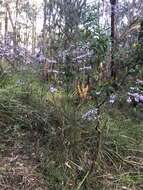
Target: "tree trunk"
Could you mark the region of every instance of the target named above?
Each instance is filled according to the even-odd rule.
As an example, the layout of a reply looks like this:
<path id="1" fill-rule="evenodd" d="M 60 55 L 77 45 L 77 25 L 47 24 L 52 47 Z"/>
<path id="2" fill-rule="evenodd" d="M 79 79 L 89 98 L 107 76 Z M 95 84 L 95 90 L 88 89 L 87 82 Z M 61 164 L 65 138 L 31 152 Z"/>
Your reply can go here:
<path id="1" fill-rule="evenodd" d="M 13 47 L 14 51 L 15 51 L 17 43 L 17 39 L 16 38 L 17 34 L 16 27 L 17 22 L 16 20 L 14 24 L 11 13 L 10 8 L 8 3 L 6 3 L 6 7 L 9 18 L 13 31 Z M 16 4 L 16 16 L 17 14 L 18 8 L 18 4 L 17 2 Z M 18 2 L 18 0 L 16 1 Z"/>
<path id="2" fill-rule="evenodd" d="M 42 39 L 42 50 L 44 55 L 45 55 L 45 51 L 46 39 L 46 29 L 47 15 L 47 0 L 43 0 L 44 2 L 43 15 L 44 15 L 43 19 L 44 18 L 43 22 L 43 26 Z"/>
<path id="3" fill-rule="evenodd" d="M 114 80 L 116 80 L 117 70 L 115 63 L 114 57 L 115 49 L 115 14 L 116 0 L 110 0 L 111 6 L 111 78 Z"/>
<path id="4" fill-rule="evenodd" d="M 5 41 L 5 45 L 6 45 L 7 39 L 8 25 L 8 16 L 7 9 L 5 9 L 5 31 L 4 35 L 5 39 L 4 37 Z"/>
<path id="5" fill-rule="evenodd" d="M 35 0 L 33 0 L 33 14 L 32 27 L 32 54 L 35 54 L 36 40 L 36 5 Z"/>

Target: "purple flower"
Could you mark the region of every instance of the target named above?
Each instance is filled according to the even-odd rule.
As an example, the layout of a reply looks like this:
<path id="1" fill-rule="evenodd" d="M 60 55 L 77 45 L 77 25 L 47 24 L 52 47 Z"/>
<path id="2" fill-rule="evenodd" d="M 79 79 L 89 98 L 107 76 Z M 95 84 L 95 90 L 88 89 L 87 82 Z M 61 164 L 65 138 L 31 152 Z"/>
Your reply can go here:
<path id="1" fill-rule="evenodd" d="M 131 103 L 132 101 L 131 97 L 128 97 L 127 99 L 127 103 Z"/>
<path id="2" fill-rule="evenodd" d="M 114 104 L 114 103 L 116 99 L 116 95 L 111 95 L 109 101 L 109 103 Z"/>
<path id="3" fill-rule="evenodd" d="M 16 84 L 19 85 L 23 85 L 24 83 L 24 81 L 23 81 L 19 79 L 19 80 L 16 81 Z"/>
<path id="4" fill-rule="evenodd" d="M 57 88 L 55 88 L 55 87 L 51 85 L 49 89 L 51 93 L 53 93 L 57 92 Z"/>
<path id="5" fill-rule="evenodd" d="M 143 84 L 143 80 L 137 79 L 136 82 L 136 84 L 141 84 L 142 85 Z"/>
<path id="6" fill-rule="evenodd" d="M 140 95 L 139 98 L 139 100 L 142 104 L 143 102 L 143 95 Z"/>
<path id="7" fill-rule="evenodd" d="M 83 113 L 82 119 L 84 120 L 88 120 L 89 121 L 93 120 L 97 118 L 98 109 L 96 108 L 94 108 L 88 111 L 84 114 Z"/>

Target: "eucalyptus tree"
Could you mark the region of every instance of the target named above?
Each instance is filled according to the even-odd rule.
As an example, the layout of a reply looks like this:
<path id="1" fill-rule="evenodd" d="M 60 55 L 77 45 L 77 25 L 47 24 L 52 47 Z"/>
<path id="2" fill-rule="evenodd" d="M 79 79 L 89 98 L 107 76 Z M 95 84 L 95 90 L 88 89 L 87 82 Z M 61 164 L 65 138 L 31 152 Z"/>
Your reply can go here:
<path id="1" fill-rule="evenodd" d="M 86 2 L 86 0 L 71 0 L 73 1 L 65 0 L 53 0 L 55 1 L 48 0 L 44 0 L 43 17 L 44 21 L 43 22 L 43 41 L 45 41 L 45 35 L 47 39 L 47 45 L 49 49 L 53 49 L 56 41 L 58 41 L 58 46 L 64 48 L 64 49 L 68 48 L 75 39 L 76 38 L 77 39 L 78 32 L 78 28 L 80 23 L 80 18 L 82 9 Z M 54 49 L 58 48 L 59 47 L 54 47 L 56 48 Z"/>

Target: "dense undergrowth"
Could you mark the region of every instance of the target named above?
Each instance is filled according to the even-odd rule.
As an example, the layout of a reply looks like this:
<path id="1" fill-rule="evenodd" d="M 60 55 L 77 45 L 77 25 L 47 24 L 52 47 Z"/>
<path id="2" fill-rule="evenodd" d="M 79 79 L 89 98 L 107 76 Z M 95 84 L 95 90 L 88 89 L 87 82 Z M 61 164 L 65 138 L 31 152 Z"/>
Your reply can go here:
<path id="1" fill-rule="evenodd" d="M 142 190 L 143 186 L 143 131 L 143 121 L 137 118 L 133 115 L 134 111 L 132 107 L 128 107 L 116 105 L 102 108 L 99 119 L 100 131 L 100 144 L 98 152 L 98 157 L 94 163 L 94 167 L 91 172 L 92 159 L 96 151 L 98 134 L 96 130 L 97 120 L 89 121 L 83 120 L 82 115 L 90 108 L 94 107 L 94 102 L 78 103 L 74 103 L 76 97 L 72 96 L 68 96 L 60 89 L 55 93 L 50 93 L 48 85 L 40 81 L 37 77 L 30 73 L 21 73 L 4 77 L 1 83 L 0 96 L 0 185 L 0 189 L 16 190 L 27 189 L 31 189 L 70 190 L 91 190 L 96 189 L 100 190 L 109 189 L 113 190 L 118 189 Z"/>

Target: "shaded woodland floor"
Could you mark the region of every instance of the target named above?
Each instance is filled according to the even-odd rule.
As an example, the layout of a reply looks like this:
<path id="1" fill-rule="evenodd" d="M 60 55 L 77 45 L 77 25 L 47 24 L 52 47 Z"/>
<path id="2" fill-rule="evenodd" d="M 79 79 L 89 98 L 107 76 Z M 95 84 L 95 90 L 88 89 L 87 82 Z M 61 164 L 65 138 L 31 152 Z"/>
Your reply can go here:
<path id="1" fill-rule="evenodd" d="M 3 129 L 1 128 L 3 134 L 0 140 L 0 189 L 3 190 L 42 190 L 55 189 L 59 190 L 62 188 L 49 188 L 49 185 L 46 179 L 51 177 L 49 176 L 44 175 L 44 161 L 45 145 L 42 145 L 42 140 L 39 135 L 39 134 L 33 131 L 27 131 L 23 130 L 19 132 L 16 136 L 13 134 L 7 133 L 5 126 L 3 126 Z M 97 189 L 100 187 L 94 188 L 94 185 L 99 183 L 101 184 L 100 189 L 107 189 L 113 190 L 111 189 L 124 190 L 142 190 L 143 186 L 142 180 L 143 180 L 142 174 L 143 170 L 143 158 L 135 156 L 134 159 L 132 156 L 128 156 L 128 160 L 132 163 L 123 165 L 125 166 L 115 171 L 115 168 L 110 164 L 106 165 L 106 169 L 105 174 L 100 175 L 93 174 L 92 178 L 95 178 L 96 182 L 91 185 L 90 189 Z M 56 176 L 52 175 L 51 178 L 55 178 L 56 181 Z M 50 173 L 55 171 L 49 171 Z"/>
<path id="2" fill-rule="evenodd" d="M 96 134 L 94 130 L 95 122 L 83 122 L 82 117 L 83 113 L 93 106 L 91 100 L 83 105 L 79 111 L 77 105 L 74 105 L 74 96 L 67 100 L 62 92 L 54 95 L 47 94 L 47 90 L 45 86 L 43 92 L 43 87 L 39 81 L 27 77 L 24 85 L 15 85 L 18 77 L 13 77 L 0 91 L 0 190 L 96 190 L 143 190 L 143 133 L 142 110 L 136 111 L 130 107 L 118 105 L 105 107 L 102 109 L 103 113 L 101 117 L 101 123 L 102 136 L 98 159 L 95 164 L 95 168 L 87 178 L 87 175 L 91 161 L 92 152 L 95 148 L 96 142 Z M 32 85 L 32 90 L 29 89 L 29 81 Z M 104 109 L 108 110 L 105 113 Z"/>
<path id="3" fill-rule="evenodd" d="M 11 137 L 6 136 L 8 135 L 3 135 L 3 136 L 0 141 L 1 148 L 0 157 L 0 189 L 3 190 L 46 190 L 49 188 L 48 187 L 42 176 L 39 172 L 38 174 L 37 168 L 39 167 L 39 157 L 40 151 L 37 140 L 38 136 L 37 137 L 32 134 L 26 134 L 25 132 L 21 132 L 20 136 L 18 136 L 14 137 L 11 133 Z"/>

